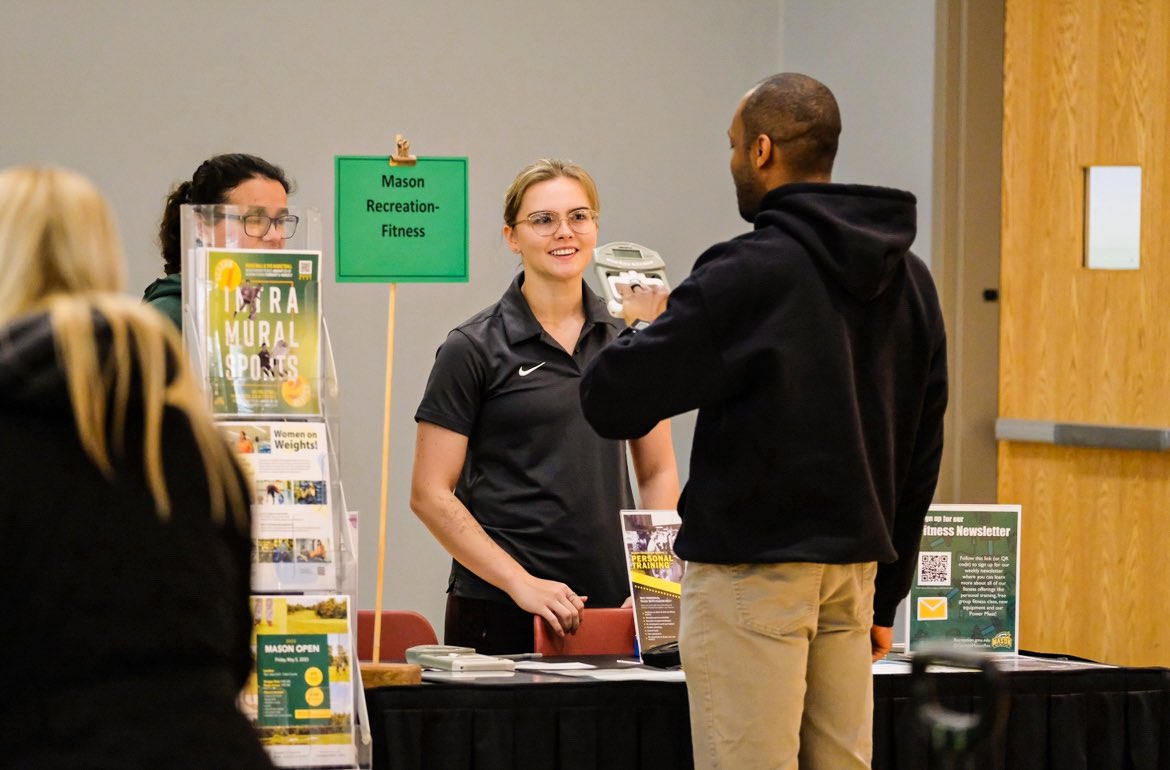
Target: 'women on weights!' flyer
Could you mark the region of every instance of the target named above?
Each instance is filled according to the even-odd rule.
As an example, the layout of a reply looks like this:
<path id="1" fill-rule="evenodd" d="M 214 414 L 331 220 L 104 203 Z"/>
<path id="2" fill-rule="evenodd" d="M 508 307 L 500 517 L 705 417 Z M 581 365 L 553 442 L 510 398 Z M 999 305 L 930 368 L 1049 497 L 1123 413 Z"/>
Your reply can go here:
<path id="1" fill-rule="evenodd" d="M 252 589 L 261 592 L 336 591 L 338 537 L 332 514 L 327 431 L 324 423 L 299 421 L 269 422 L 220 421 L 218 425 L 241 461 L 250 470 L 252 499 Z"/>

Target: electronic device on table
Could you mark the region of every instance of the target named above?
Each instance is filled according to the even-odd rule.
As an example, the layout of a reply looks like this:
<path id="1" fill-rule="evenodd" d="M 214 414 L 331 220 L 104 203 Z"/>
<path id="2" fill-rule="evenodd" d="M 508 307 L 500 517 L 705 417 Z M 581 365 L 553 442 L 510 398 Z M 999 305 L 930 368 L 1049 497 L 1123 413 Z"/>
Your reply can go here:
<path id="1" fill-rule="evenodd" d="M 621 241 L 608 243 L 594 250 L 594 265 L 610 314 L 615 317 L 622 317 L 622 298 L 637 289 L 633 287 L 661 286 L 669 290 L 664 262 L 657 252 L 635 243 Z"/>
<path id="2" fill-rule="evenodd" d="M 516 665 L 512 659 L 479 654 L 469 647 L 446 645 L 417 645 L 405 649 L 405 656 L 408 663 L 412 663 L 422 667 L 447 671 L 513 671 Z"/>

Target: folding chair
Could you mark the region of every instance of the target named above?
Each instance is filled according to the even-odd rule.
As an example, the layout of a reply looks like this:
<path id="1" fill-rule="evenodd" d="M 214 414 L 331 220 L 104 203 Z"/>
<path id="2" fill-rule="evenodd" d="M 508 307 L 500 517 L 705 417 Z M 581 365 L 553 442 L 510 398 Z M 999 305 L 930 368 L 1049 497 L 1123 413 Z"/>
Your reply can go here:
<path id="1" fill-rule="evenodd" d="M 379 661 L 398 661 L 405 660 L 405 651 L 409 646 L 438 643 L 436 634 L 428 620 L 418 612 L 407 610 L 382 610 L 382 617 Z M 373 610 L 358 610 L 357 643 L 359 660 L 372 660 L 375 615 Z"/>
<path id="2" fill-rule="evenodd" d="M 635 633 L 634 628 L 634 617 L 632 608 L 585 608 L 582 613 L 580 626 L 575 634 L 568 634 L 558 638 L 542 617 L 534 615 L 534 651 L 546 656 L 571 656 L 604 655 L 633 656 L 634 652 Z"/>

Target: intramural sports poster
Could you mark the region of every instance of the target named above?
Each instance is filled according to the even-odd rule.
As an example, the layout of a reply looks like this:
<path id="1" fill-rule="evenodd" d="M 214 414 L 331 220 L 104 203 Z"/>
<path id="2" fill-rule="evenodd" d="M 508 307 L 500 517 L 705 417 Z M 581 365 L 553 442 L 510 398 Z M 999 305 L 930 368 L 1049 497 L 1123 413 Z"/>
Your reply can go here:
<path id="1" fill-rule="evenodd" d="M 262 592 L 336 591 L 338 535 L 332 514 L 326 423 L 297 421 L 270 422 L 220 421 L 218 426 L 250 472 L 252 500 L 252 588 Z"/>
<path id="2" fill-rule="evenodd" d="M 252 722 L 275 765 L 283 767 L 354 767 L 356 757 L 354 734 L 353 646 L 349 618 L 350 597 L 337 595 L 271 596 L 252 596 L 255 667 L 239 699 L 241 709 Z"/>
<path id="3" fill-rule="evenodd" d="M 208 291 L 206 314 L 208 374 L 213 412 L 219 415 L 315 415 L 320 413 L 319 374 L 320 301 L 319 284 L 320 251 L 206 249 L 202 251 L 201 266 Z"/>
<path id="4" fill-rule="evenodd" d="M 926 518 L 914 581 L 909 594 L 907 644 L 908 651 L 920 650 L 925 646 L 941 644 L 999 653 L 1017 653 L 1019 648 L 1018 631 L 1019 560 L 1021 507 L 1017 505 L 936 505 L 931 507 Z"/>
<path id="5" fill-rule="evenodd" d="M 621 510 L 626 557 L 634 609 L 639 652 L 643 652 L 678 639 L 681 604 L 681 583 L 686 563 L 674 553 L 673 547 L 681 522 L 676 510 Z"/>

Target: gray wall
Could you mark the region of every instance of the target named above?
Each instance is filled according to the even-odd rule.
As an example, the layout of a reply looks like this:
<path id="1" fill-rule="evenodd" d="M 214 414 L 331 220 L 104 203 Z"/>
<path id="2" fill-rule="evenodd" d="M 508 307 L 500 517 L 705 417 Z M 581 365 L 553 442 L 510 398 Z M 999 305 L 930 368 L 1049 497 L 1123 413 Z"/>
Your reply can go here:
<path id="1" fill-rule="evenodd" d="M 929 190 L 929 86 L 934 8 L 921 0 L 906 0 L 878 14 L 868 1 L 756 0 L 558 3 L 498 2 L 223 2 L 85 2 L 0 0 L 0 166 L 47 162 L 81 169 L 108 194 L 118 212 L 130 263 L 130 292 L 136 293 L 161 271 L 153 236 L 165 193 L 211 153 L 249 151 L 283 165 L 298 182 L 293 205 L 318 207 L 324 215 L 326 257 L 332 257 L 333 155 L 390 153 L 396 132 L 407 135 L 419 155 L 469 157 L 471 283 L 399 286 L 389 476 L 388 546 L 384 606 L 418 608 L 440 628 L 448 557 L 407 509 L 415 410 L 437 345 L 453 325 L 499 297 L 517 263 L 500 239 L 501 193 L 520 167 L 537 156 L 570 156 L 597 177 L 603 203 L 601 240 L 635 240 L 658 250 L 668 262 L 671 282 L 680 282 L 703 247 L 741 231 L 727 168 L 726 130 L 737 99 L 753 82 L 783 66 L 818 76 L 836 90 L 845 111 L 840 178 L 904 186 L 925 197 Z M 360 606 L 373 606 L 375 583 L 387 287 L 326 282 L 324 300 L 342 385 L 341 460 L 349 507 L 362 513 Z M 691 420 L 683 416 L 674 427 L 681 471 L 685 480 Z"/>
<path id="2" fill-rule="evenodd" d="M 929 264 L 931 260 L 932 218 L 936 0 L 885 0 L 879 3 L 862 0 L 787 0 L 782 3 L 782 69 L 808 73 L 832 88 L 841 108 L 843 127 L 833 181 L 898 187 L 918 196 L 918 235 L 912 249 Z"/>

